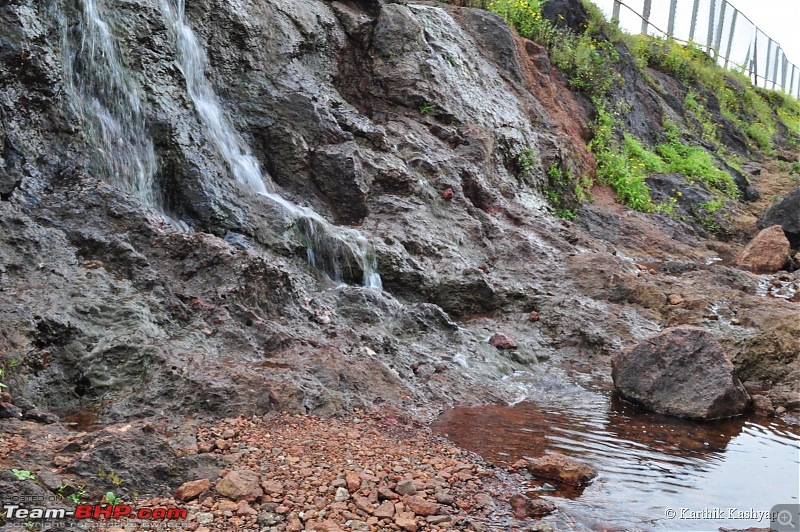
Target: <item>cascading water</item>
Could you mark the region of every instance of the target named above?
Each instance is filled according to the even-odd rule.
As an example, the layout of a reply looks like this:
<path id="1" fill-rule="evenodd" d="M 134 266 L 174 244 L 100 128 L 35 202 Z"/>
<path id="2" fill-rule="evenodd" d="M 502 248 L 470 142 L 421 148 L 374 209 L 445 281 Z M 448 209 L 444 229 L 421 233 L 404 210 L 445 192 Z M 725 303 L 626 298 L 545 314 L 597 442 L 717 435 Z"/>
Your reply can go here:
<path id="1" fill-rule="evenodd" d="M 351 257 L 358 262 L 363 272 L 363 284 L 368 288 L 382 289 L 381 280 L 377 270 L 377 262 L 368 241 L 358 231 L 333 226 L 311 209 L 293 204 L 273 191 L 268 177 L 263 174 L 256 158 L 252 155 L 248 145 L 235 129 L 222 107 L 205 73 L 208 63 L 205 52 L 185 18 L 185 0 L 178 0 L 174 7 L 170 0 L 160 0 L 161 10 L 167 26 L 172 32 L 176 41 L 179 65 L 185 78 L 188 91 L 207 134 L 237 181 L 257 193 L 280 205 L 285 212 L 294 219 L 305 240 L 308 261 L 314 267 L 324 272 L 335 280 L 342 280 L 342 267 L 349 267 Z"/>
<path id="2" fill-rule="evenodd" d="M 110 182 L 134 195 L 147 205 L 162 211 L 161 195 L 154 179 L 157 165 L 153 144 L 146 131 L 142 97 L 139 89 L 120 59 L 104 10 L 95 0 L 81 0 L 80 24 L 72 26 L 65 12 L 56 6 L 56 13 L 61 31 L 66 90 L 77 113 L 86 124 L 90 143 L 96 150 L 92 158 L 99 173 L 106 175 Z"/>

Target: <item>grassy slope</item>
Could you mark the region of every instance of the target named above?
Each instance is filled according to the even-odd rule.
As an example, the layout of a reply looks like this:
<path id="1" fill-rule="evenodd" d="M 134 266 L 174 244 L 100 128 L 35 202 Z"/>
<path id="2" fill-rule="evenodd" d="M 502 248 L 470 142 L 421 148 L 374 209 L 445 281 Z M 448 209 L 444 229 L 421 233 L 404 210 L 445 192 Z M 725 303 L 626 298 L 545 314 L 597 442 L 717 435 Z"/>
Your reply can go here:
<path id="1" fill-rule="evenodd" d="M 473 6 L 487 8 L 503 17 L 518 33 L 547 47 L 552 63 L 568 74 L 571 88 L 590 96 L 597 109 L 593 140 L 589 145 L 597 157 L 597 178 L 614 188 L 620 201 L 636 210 L 673 212 L 671 202 L 656 204 L 652 201 L 645 179 L 649 175 L 660 173 L 683 173 L 690 182 L 703 182 L 715 195 L 715 199 L 702 207 L 712 214 L 728 199 L 737 199 L 738 190 L 732 176 L 716 163 L 722 159 L 729 168 L 741 170 L 741 157 L 757 160 L 775 156 L 778 151 L 796 153 L 800 140 L 800 101 L 780 92 L 757 88 L 742 74 L 725 70 L 698 48 L 663 39 L 625 34 L 618 27 L 607 22 L 598 8 L 589 2 L 583 2 L 588 14 L 588 23 L 579 32 L 562 29 L 542 17 L 542 0 L 475 0 Z M 611 95 L 616 87 L 625 82 L 617 73 L 620 51 L 632 54 L 640 73 L 658 91 L 649 69 L 671 76 L 688 89 L 683 99 L 685 128 L 681 128 L 662 117 L 662 125 L 664 133 L 658 145 L 647 146 L 631 132 L 625 131 L 618 116 L 627 110 L 612 102 Z M 584 198 L 592 183 L 586 179 L 568 180 L 550 179 L 551 183 L 569 183 L 581 189 L 568 191 L 553 189 L 548 196 L 560 216 L 571 218 L 575 216 L 574 210 L 566 209 L 560 196 L 566 193 L 573 198 Z M 746 139 L 746 147 L 726 145 L 719 129 L 739 130 L 732 136 Z M 800 171 L 800 164 L 794 163 L 786 172 Z"/>

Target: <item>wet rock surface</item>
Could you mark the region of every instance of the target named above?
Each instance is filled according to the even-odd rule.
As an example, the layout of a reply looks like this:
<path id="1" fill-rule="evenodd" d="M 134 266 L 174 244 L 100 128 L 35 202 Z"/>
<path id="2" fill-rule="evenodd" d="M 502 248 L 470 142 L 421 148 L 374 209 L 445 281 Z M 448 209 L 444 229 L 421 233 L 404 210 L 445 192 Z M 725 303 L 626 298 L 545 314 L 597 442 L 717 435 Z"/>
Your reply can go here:
<path id="1" fill-rule="evenodd" d="M 587 484 L 597 476 L 597 471 L 591 466 L 559 453 L 551 453 L 535 459 L 530 460 L 526 460 L 523 466 L 535 477 L 561 482 L 573 486 L 579 486 Z"/>
<path id="2" fill-rule="evenodd" d="M 663 332 L 632 347 L 612 358 L 612 375 L 615 387 L 622 397 L 661 413 L 696 419 L 714 419 L 742 414 L 749 407 L 750 399 L 742 384 L 734 374 L 734 366 L 712 334 L 704 329 L 688 326 L 680 326 Z"/>

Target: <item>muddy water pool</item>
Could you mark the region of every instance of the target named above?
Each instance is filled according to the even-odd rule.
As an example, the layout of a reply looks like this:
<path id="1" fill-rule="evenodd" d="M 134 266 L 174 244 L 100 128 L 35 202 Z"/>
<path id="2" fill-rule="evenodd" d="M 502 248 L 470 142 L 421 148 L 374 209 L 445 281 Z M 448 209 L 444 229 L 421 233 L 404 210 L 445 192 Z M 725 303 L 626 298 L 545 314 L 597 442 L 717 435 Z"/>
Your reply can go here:
<path id="1" fill-rule="evenodd" d="M 598 471 L 598 477 L 583 489 L 560 489 L 548 483 L 534 480 L 526 488 L 531 496 L 540 496 L 555 503 L 559 511 L 543 519 L 557 530 L 680 530 L 715 531 L 722 527 L 741 529 L 752 527 L 770 528 L 769 520 L 758 519 L 757 512 L 769 511 L 775 504 L 800 504 L 800 427 L 788 425 L 775 418 L 758 418 L 751 416 L 708 422 L 696 422 L 650 413 L 617 398 L 607 384 L 577 386 L 563 383 L 513 407 L 497 406 L 453 409 L 444 413 L 433 426 L 456 443 L 498 464 L 509 465 L 521 458 L 540 456 L 548 452 L 559 452 L 592 464 Z"/>

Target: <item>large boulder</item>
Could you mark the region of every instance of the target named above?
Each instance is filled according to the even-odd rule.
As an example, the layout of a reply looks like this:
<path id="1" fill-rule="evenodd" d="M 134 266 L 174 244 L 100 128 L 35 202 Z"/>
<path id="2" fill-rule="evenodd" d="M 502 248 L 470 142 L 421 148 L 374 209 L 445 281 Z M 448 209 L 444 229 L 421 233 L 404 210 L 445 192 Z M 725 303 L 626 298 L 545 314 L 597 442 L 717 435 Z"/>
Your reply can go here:
<path id="1" fill-rule="evenodd" d="M 734 266 L 757 273 L 774 273 L 780 270 L 787 264 L 791 250 L 790 244 L 780 225 L 774 225 L 759 232 L 733 260 Z"/>
<path id="2" fill-rule="evenodd" d="M 796 248 L 800 247 L 800 188 L 797 188 L 768 210 L 759 221 L 759 228 L 767 228 L 776 225 L 781 226 L 791 244 L 792 248 Z"/>
<path id="3" fill-rule="evenodd" d="M 612 358 L 612 376 L 616 390 L 624 398 L 657 412 L 681 417 L 706 420 L 741 415 L 749 406 L 749 397 L 741 382 L 734 374 L 734 366 L 721 346 L 710 332 L 700 328 L 689 326 L 679 326 L 664 331 L 628 349 Z"/>

